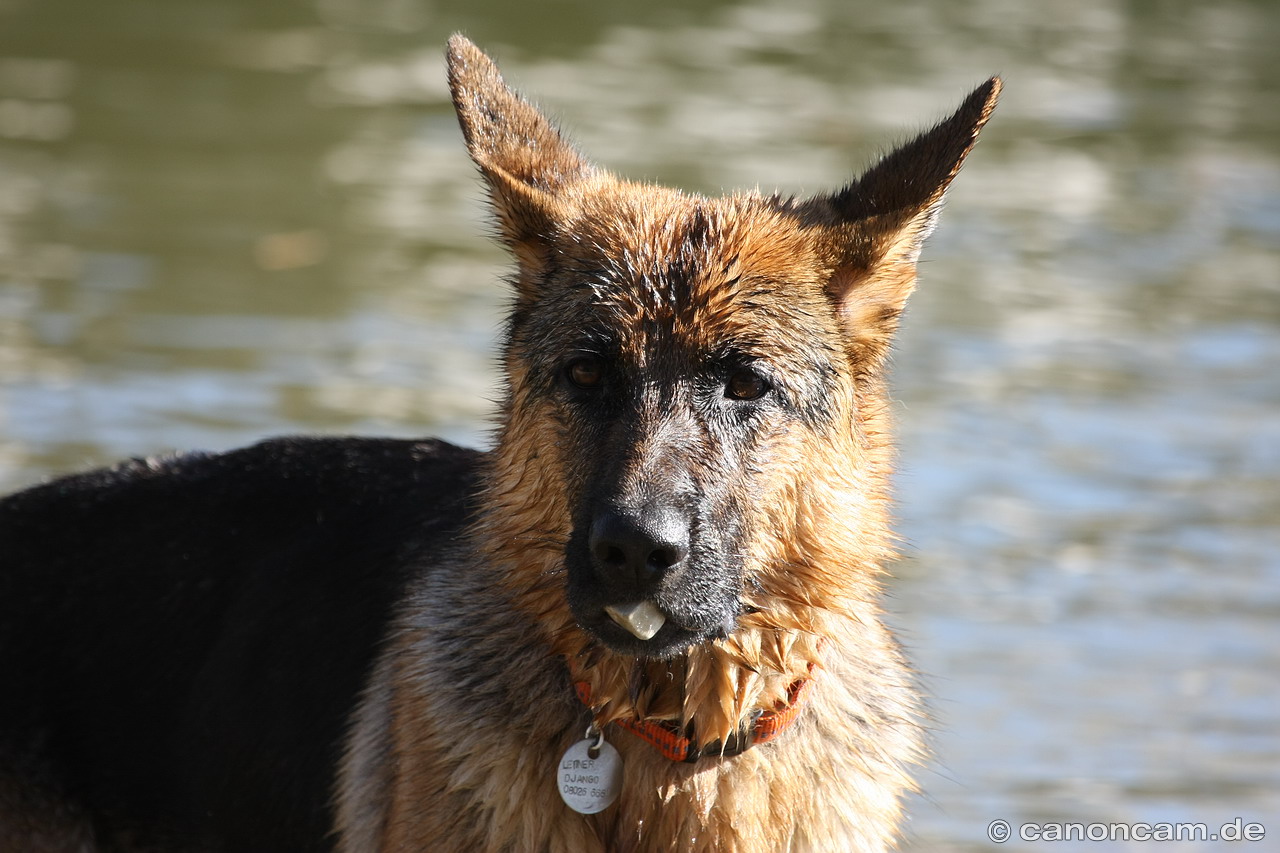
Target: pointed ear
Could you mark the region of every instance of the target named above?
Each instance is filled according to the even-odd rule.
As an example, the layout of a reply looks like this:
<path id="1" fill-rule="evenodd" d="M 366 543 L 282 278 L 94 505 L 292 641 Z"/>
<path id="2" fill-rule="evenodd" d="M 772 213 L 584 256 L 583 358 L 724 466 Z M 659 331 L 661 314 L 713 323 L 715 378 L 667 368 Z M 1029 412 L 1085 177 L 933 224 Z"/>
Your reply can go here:
<path id="1" fill-rule="evenodd" d="M 523 264 L 540 264 L 546 237 L 561 211 L 561 194 L 571 185 L 598 173 L 597 169 L 580 155 L 535 107 L 510 90 L 492 60 L 464 36 L 456 34 L 449 39 L 447 51 L 448 79 L 453 102 L 469 152 L 486 180 L 503 235 Z"/>
<path id="2" fill-rule="evenodd" d="M 996 105 L 1003 83 L 995 76 L 972 92 L 952 116 L 889 154 L 858 179 L 834 195 L 813 200 L 818 218 L 835 240 L 835 271 L 827 287 L 847 332 L 856 357 L 878 364 L 883 357 L 916 280 L 916 264 L 923 243 L 934 227 L 946 193 Z"/>

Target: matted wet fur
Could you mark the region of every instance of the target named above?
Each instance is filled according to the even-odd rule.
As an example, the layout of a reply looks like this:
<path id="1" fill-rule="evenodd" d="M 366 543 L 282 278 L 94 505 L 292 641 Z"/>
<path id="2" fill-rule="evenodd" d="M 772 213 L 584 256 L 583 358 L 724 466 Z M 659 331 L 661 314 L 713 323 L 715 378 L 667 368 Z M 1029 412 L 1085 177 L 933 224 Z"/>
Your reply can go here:
<path id="1" fill-rule="evenodd" d="M 449 83 L 469 150 L 487 182 L 502 236 L 517 258 L 504 358 L 507 388 L 494 451 L 482 455 L 437 442 L 288 438 L 221 455 L 142 460 L 41 486 L 0 502 L 0 805 L 0 850 L 675 851 L 881 851 L 894 844 L 920 741 L 913 677 L 878 614 L 879 581 L 893 553 L 887 493 L 892 454 L 884 371 L 888 344 L 915 279 L 915 263 L 947 190 L 996 103 L 999 80 L 985 82 L 945 121 L 893 152 L 841 191 L 805 200 L 745 193 L 713 199 L 619 179 L 582 158 L 535 108 L 510 91 L 489 58 L 458 35 L 448 46 Z M 558 759 L 595 721 L 625 762 L 620 799 L 595 816 L 573 813 L 557 794 Z M 675 762 L 616 722 L 663 722 L 689 740 L 692 760 Z M 793 725 L 768 742 L 751 743 L 755 718 L 790 706 L 804 683 Z"/>

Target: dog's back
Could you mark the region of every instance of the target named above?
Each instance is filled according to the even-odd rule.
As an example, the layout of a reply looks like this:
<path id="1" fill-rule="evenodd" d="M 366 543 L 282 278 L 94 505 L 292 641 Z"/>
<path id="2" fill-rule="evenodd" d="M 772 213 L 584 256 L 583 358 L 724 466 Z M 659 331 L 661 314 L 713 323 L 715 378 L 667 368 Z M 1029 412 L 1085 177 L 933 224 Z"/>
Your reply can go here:
<path id="1" fill-rule="evenodd" d="M 73 841 L 93 837 L 109 850 L 115 838 L 168 847 L 167 838 L 204 838 L 213 850 L 317 850 L 331 829 L 331 784 L 348 712 L 365 680 L 391 606 L 411 572 L 427 569 L 412 557 L 445 551 L 469 515 L 477 454 L 441 442 L 346 439 L 282 439 L 222 455 L 189 455 L 137 461 L 31 488 L 0 503 L 0 851 L 28 850 L 42 836 L 50 849 L 77 849 Z"/>

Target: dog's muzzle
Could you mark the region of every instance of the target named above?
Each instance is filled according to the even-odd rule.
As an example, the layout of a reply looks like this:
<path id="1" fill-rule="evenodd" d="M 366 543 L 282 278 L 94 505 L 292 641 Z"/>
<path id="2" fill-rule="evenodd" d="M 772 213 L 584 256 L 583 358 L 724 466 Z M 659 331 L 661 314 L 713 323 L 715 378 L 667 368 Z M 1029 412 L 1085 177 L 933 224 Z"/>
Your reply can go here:
<path id="1" fill-rule="evenodd" d="M 667 617 L 652 600 L 666 579 L 683 569 L 689 555 L 690 529 L 684 513 L 672 507 L 650 505 L 638 511 L 626 511 L 613 506 L 600 511 L 592 521 L 588 543 L 592 566 L 598 578 L 609 591 L 615 603 L 606 606 L 605 611 L 611 620 L 643 642 L 651 639 L 665 624 Z"/>

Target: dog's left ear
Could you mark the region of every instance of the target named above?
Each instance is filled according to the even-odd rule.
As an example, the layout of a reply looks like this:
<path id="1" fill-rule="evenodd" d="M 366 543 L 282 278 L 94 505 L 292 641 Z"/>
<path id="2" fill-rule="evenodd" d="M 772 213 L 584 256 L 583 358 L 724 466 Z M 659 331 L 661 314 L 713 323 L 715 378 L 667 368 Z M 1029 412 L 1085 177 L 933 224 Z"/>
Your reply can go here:
<path id="1" fill-rule="evenodd" d="M 456 34 L 449 39 L 447 51 L 448 79 L 452 97 L 468 150 L 486 180 L 503 237 L 512 248 L 525 272 L 535 274 L 545 262 L 548 239 L 557 221 L 564 217 L 564 190 L 601 172 L 574 149 L 539 111 L 507 86 L 494 62 L 468 39 Z"/>
<path id="2" fill-rule="evenodd" d="M 831 236 L 835 270 L 827 289 L 840 317 L 856 358 L 874 363 L 882 359 L 916 280 L 916 263 L 924 241 L 934 227 L 946 192 L 994 109 L 1003 83 L 995 76 L 971 93 L 952 116 L 890 153 L 857 180 L 833 195 L 815 198 L 806 205 L 808 214 Z"/>

